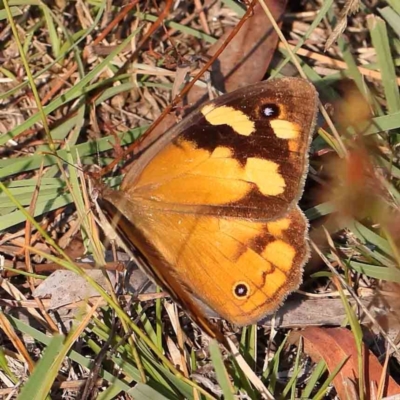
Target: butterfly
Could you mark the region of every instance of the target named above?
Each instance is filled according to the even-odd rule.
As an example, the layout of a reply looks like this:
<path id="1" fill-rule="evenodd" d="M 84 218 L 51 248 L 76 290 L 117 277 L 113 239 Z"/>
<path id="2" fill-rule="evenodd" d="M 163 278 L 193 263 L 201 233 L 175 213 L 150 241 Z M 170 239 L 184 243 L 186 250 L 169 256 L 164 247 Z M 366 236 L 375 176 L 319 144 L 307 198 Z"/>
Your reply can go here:
<path id="1" fill-rule="evenodd" d="M 145 261 L 146 272 L 178 302 L 204 331 L 215 338 L 220 334 L 206 316 L 199 301 L 230 322 L 241 326 L 255 323 L 278 308 L 287 295 L 301 284 L 303 267 L 309 257 L 308 222 L 298 205 L 308 169 L 308 152 L 316 122 L 318 95 L 312 83 L 299 78 L 282 78 L 269 80 L 241 88 L 202 105 L 145 149 L 127 173 L 119 189 L 103 188 L 99 200 L 99 205 L 127 246 L 136 250 Z"/>

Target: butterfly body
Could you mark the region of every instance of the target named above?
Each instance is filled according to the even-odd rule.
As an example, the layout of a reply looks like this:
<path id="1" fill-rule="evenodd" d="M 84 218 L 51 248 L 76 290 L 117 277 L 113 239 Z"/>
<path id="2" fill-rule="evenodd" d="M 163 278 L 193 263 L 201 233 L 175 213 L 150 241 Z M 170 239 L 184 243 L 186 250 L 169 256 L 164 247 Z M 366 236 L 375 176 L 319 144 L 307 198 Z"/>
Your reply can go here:
<path id="1" fill-rule="evenodd" d="M 277 308 L 284 298 L 300 284 L 303 266 L 309 255 L 307 240 L 308 224 L 297 203 L 302 192 L 308 167 L 308 150 L 316 117 L 317 94 L 312 85 L 299 78 L 286 78 L 258 83 L 223 96 L 202 106 L 148 148 L 131 168 L 118 191 L 105 189 L 100 203 L 110 219 L 116 220 L 116 229 L 126 243 L 136 248 L 148 262 L 148 271 L 192 316 L 204 328 L 207 324 L 194 299 L 199 299 L 220 315 L 235 324 L 242 325 L 253 323 Z"/>

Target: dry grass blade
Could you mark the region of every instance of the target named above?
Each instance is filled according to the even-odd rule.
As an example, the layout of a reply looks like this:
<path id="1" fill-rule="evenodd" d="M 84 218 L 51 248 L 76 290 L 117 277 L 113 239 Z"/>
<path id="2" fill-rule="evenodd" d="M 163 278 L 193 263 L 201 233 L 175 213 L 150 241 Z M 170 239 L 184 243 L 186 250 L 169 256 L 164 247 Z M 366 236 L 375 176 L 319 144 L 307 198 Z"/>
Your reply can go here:
<path id="1" fill-rule="evenodd" d="M 345 30 L 347 26 L 347 21 L 350 15 L 356 13 L 360 6 L 360 0 L 346 0 L 342 10 L 339 15 L 338 20 L 334 29 L 327 40 L 325 46 L 325 51 L 327 51 Z"/>
<path id="2" fill-rule="evenodd" d="M 245 374 L 262 396 L 267 399 L 272 400 L 275 398 L 265 386 L 261 380 L 248 365 L 233 342 L 228 338 L 227 339 L 230 346 L 230 350 L 233 356 Z"/>
<path id="3" fill-rule="evenodd" d="M 17 334 L 7 318 L 3 312 L 0 312 L 0 326 L 4 333 L 8 338 L 17 350 L 21 356 L 27 364 L 29 371 L 33 372 L 35 364 L 30 355 L 24 344 Z"/>

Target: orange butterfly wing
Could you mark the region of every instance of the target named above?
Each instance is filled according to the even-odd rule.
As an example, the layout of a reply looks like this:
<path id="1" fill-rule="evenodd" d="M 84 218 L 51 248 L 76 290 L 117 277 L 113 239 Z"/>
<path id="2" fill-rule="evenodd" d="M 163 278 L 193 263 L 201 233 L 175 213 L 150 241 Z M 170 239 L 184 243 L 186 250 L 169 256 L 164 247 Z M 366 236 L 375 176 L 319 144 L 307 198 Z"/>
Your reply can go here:
<path id="1" fill-rule="evenodd" d="M 118 214 L 122 218 L 117 227 L 122 236 L 144 256 L 155 279 L 195 316 L 201 326 L 207 325 L 199 315 L 194 298 L 199 299 L 229 321 L 241 325 L 250 324 L 277 308 L 286 295 L 299 286 L 303 266 L 308 257 L 307 223 L 303 214 L 297 206 L 298 199 L 302 192 L 308 165 L 307 154 L 316 117 L 317 95 L 312 85 L 302 79 L 287 78 L 264 82 L 235 91 L 203 106 L 184 120 L 145 151 L 127 175 L 119 191 L 105 190 L 102 200 L 103 207 L 110 216 Z"/>

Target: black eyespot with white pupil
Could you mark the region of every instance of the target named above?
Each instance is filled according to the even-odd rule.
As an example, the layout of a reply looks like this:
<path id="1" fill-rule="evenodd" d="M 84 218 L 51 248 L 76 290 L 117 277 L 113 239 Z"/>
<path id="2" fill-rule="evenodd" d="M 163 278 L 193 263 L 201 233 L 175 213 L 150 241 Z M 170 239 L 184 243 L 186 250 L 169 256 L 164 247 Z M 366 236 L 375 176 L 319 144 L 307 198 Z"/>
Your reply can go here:
<path id="1" fill-rule="evenodd" d="M 249 287 L 246 283 L 242 282 L 238 283 L 234 286 L 234 296 L 240 299 L 244 298 L 248 296 L 250 291 L 249 288 Z"/>
<path id="2" fill-rule="evenodd" d="M 279 117 L 280 113 L 280 109 L 278 105 L 273 103 L 267 103 L 269 104 L 265 104 L 261 107 L 261 111 L 263 116 L 268 118 L 269 119 L 275 119 Z"/>

